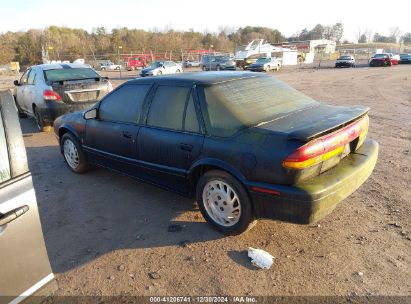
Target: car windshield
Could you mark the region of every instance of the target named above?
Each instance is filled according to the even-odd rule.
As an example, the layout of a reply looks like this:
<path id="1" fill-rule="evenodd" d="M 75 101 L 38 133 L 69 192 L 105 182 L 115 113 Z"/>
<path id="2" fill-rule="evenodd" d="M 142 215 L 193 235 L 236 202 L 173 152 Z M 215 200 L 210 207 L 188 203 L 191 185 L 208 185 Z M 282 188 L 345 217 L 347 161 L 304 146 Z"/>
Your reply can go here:
<path id="1" fill-rule="evenodd" d="M 351 57 L 349 56 L 342 56 L 338 59 L 343 60 L 351 60 Z"/>
<path id="2" fill-rule="evenodd" d="M 77 80 L 95 78 L 100 78 L 100 75 L 92 69 L 90 68 L 64 68 L 60 69 L 56 69 L 46 70 L 44 72 L 46 82 L 47 81 L 54 82 L 70 80 Z"/>
<path id="3" fill-rule="evenodd" d="M 149 66 L 149 68 L 154 68 L 152 69 L 157 68 L 161 66 L 161 62 L 156 62 L 158 61 L 151 63 Z"/>
<path id="4" fill-rule="evenodd" d="M 372 57 L 375 58 L 384 58 L 388 55 L 384 54 L 376 54 Z"/>
<path id="5" fill-rule="evenodd" d="M 270 62 L 270 58 L 260 58 L 258 59 L 257 59 L 256 63 L 261 63 L 261 64 Z"/>
<path id="6" fill-rule="evenodd" d="M 263 124 L 291 112 L 296 111 L 317 102 L 307 96 L 276 79 L 269 76 L 264 77 L 257 77 L 228 81 L 205 87 L 204 93 L 207 107 L 204 111 L 208 122 L 211 135 L 224 137 L 231 136 L 240 130 L 249 127 Z"/>

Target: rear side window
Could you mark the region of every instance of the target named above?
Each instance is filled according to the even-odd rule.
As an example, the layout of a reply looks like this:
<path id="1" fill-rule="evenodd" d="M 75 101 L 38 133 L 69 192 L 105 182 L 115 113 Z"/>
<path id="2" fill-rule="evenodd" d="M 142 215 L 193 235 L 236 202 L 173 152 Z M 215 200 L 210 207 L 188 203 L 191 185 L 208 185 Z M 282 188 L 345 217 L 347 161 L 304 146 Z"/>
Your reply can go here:
<path id="1" fill-rule="evenodd" d="M 1 111 L 0 112 L 0 183 L 2 183 L 11 179 L 10 166 L 8 151 L 6 138 L 5 135 L 4 128 Z"/>
<path id="2" fill-rule="evenodd" d="M 130 123 L 138 123 L 142 112 L 142 108 L 145 97 L 150 88 L 150 85 L 126 85 L 114 91 L 103 99 L 99 108 L 99 119 L 110 121 Z"/>
<path id="3" fill-rule="evenodd" d="M 151 104 L 149 114 L 147 120 L 147 125 L 176 130 L 183 130 L 183 116 L 190 88 L 186 87 L 158 86 L 157 90 Z"/>

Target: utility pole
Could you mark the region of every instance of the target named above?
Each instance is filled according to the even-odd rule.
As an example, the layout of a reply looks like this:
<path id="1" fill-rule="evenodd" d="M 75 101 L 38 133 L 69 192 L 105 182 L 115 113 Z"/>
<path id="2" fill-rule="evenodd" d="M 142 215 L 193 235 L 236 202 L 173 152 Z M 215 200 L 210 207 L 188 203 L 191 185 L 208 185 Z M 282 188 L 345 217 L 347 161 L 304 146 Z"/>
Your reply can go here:
<path id="1" fill-rule="evenodd" d="M 122 49 L 122 46 L 118 46 L 118 63 L 120 67 L 119 72 L 120 70 L 120 80 L 122 77 L 122 75 L 120 61 L 120 49 Z"/>

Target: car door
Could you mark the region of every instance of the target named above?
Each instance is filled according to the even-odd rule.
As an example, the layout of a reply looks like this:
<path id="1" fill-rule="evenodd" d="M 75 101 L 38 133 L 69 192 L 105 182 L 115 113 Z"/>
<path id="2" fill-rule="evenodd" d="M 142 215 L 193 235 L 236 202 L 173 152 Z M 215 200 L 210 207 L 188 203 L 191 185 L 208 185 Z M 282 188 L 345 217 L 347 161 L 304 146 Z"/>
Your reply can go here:
<path id="1" fill-rule="evenodd" d="M 88 119 L 86 123 L 86 142 L 84 148 L 92 157 L 91 161 L 93 161 L 100 165 L 105 166 L 130 174 L 134 175 L 136 168 L 134 167 L 136 151 L 136 143 L 137 137 L 140 127 L 140 122 L 144 100 L 151 87 L 151 84 L 125 84 L 108 95 L 100 102 L 96 119 Z"/>
<path id="2" fill-rule="evenodd" d="M 188 171 L 191 166 L 198 158 L 201 154 L 204 138 L 199 124 L 198 115 L 197 99 L 194 88 L 187 86 L 159 85 L 156 89 L 150 103 L 145 126 L 139 131 L 137 144 L 138 158 L 141 163 L 144 178 L 163 186 L 169 188 L 185 193 L 189 190 L 185 183 Z"/>
<path id="3" fill-rule="evenodd" d="M 16 88 L 16 96 L 17 102 L 20 108 L 27 112 L 27 103 L 25 99 L 26 97 L 26 92 L 28 88 L 27 83 L 29 74 L 31 70 L 32 69 L 27 69 L 29 70 L 26 70 L 20 79 L 20 80 Z"/>
<path id="4" fill-rule="evenodd" d="M 32 68 L 28 76 L 27 83 L 24 96 L 24 102 L 25 110 L 29 113 L 33 113 L 33 109 L 32 104 L 37 102 L 36 95 L 37 91 L 36 89 L 36 85 L 38 73 L 36 68 Z"/>
<path id="5" fill-rule="evenodd" d="M 1 263 L 0 270 L 0 303 L 18 303 L 34 293 L 39 294 L 39 290 L 47 284 L 51 286 L 56 285 L 49 261 L 42 232 L 35 193 L 30 172 L 28 168 L 25 148 L 17 115 L 15 111 L 12 96 L 7 92 L 0 92 L 0 259 Z"/>

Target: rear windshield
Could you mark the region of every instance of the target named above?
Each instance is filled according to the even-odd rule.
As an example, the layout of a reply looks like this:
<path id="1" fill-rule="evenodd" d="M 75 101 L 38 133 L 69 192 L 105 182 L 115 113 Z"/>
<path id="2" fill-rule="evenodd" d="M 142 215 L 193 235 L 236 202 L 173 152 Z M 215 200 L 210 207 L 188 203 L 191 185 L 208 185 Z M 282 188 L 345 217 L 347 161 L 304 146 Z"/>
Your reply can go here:
<path id="1" fill-rule="evenodd" d="M 286 114 L 303 108 L 317 102 L 280 81 L 272 77 L 268 76 L 243 79 L 225 82 L 205 87 L 204 91 L 206 103 L 205 111 L 210 135 L 227 137 L 233 135 L 240 130 L 249 127 L 263 124 Z"/>
<path id="2" fill-rule="evenodd" d="M 100 78 L 100 75 L 96 73 L 93 69 L 89 68 L 71 68 L 65 69 L 64 68 L 60 69 L 44 70 L 45 80 L 47 81 L 54 82 L 70 80 L 77 80 L 95 78 Z"/>

